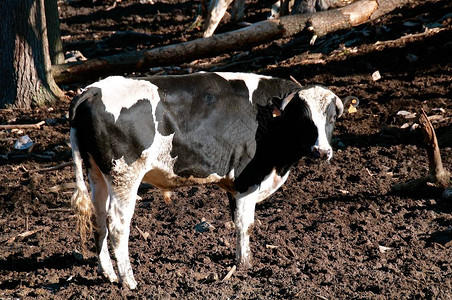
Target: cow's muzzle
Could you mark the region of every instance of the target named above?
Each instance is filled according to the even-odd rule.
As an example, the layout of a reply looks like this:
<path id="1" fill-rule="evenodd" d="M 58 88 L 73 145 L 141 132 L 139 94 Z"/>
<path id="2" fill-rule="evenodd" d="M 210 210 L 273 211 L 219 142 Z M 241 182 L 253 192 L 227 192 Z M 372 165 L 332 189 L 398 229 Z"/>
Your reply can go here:
<path id="1" fill-rule="evenodd" d="M 313 146 L 312 149 L 313 154 L 320 159 L 329 160 L 332 158 L 333 154 L 333 152 L 331 148 L 326 148 L 328 149 L 321 148 L 318 146 Z"/>

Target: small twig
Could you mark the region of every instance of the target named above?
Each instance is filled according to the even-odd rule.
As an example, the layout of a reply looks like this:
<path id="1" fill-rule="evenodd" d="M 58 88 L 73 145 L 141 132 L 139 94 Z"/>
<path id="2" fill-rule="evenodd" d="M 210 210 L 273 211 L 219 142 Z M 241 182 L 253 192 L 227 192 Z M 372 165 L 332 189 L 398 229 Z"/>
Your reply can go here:
<path id="1" fill-rule="evenodd" d="M 116 6 L 117 5 L 117 1 L 115 1 L 112 5 L 106 8 L 105 11 L 109 11 L 114 9 Z"/>
<path id="2" fill-rule="evenodd" d="M 70 182 L 72 183 L 66 183 L 58 185 L 53 186 L 48 190 L 53 193 L 58 193 L 58 192 L 70 189 L 74 189 L 76 187 L 76 183 L 74 182 Z"/>
<path id="3" fill-rule="evenodd" d="M 290 75 L 290 79 L 294 82 L 300 87 L 302 87 L 301 83 L 295 79 L 292 75 Z"/>
<path id="4" fill-rule="evenodd" d="M 436 34 L 446 29 L 447 28 L 430 28 L 432 29 L 427 29 L 423 32 L 414 34 L 408 34 L 400 37 L 400 38 L 393 40 L 382 41 L 378 41 L 374 44 L 377 45 L 386 45 L 396 43 L 398 43 L 402 41 L 417 38 L 427 36 L 431 34 L 431 33 Z"/>
<path id="5" fill-rule="evenodd" d="M 48 211 L 57 212 L 71 212 L 74 211 L 70 208 L 49 208 Z"/>
<path id="6" fill-rule="evenodd" d="M 8 130 L 9 129 L 40 129 L 43 124 L 44 126 L 45 122 L 46 121 L 40 121 L 40 122 L 33 124 L 16 124 L 0 125 L 0 129 Z"/>
<path id="7" fill-rule="evenodd" d="M 137 226 L 134 227 L 138 230 L 138 231 L 145 241 L 147 240 L 150 234 L 148 232 L 144 232 Z"/>
<path id="8" fill-rule="evenodd" d="M 44 168 L 35 170 L 31 170 L 30 173 L 39 172 L 45 172 L 57 170 L 64 168 L 73 164 L 72 160 L 71 162 L 66 162 L 55 166 L 49 167 Z"/>
<path id="9" fill-rule="evenodd" d="M 37 158 L 45 160 L 51 160 L 55 157 L 49 155 L 45 155 L 34 153 L 23 153 L 23 154 L 15 152 L 16 151 L 11 151 L 6 154 L 1 156 L 5 158 L 6 159 L 23 159 L 31 157 Z"/>
<path id="10" fill-rule="evenodd" d="M 19 238 L 23 238 L 28 237 L 37 233 L 44 230 L 48 229 L 50 227 L 44 227 L 39 229 L 28 231 L 26 231 L 22 233 L 17 235 L 18 236 L 14 236 L 6 241 L 6 243 L 10 245 L 11 244 L 17 239 Z"/>
<path id="11" fill-rule="evenodd" d="M 229 280 L 235 272 L 236 270 L 236 265 L 232 266 L 234 267 L 231 267 L 230 271 L 228 273 L 222 280 L 223 282 Z"/>

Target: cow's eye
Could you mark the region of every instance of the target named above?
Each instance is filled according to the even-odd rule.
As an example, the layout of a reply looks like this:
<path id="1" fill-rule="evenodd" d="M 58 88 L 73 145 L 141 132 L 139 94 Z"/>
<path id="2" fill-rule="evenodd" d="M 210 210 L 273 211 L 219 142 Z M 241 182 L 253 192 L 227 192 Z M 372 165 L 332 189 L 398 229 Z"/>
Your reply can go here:
<path id="1" fill-rule="evenodd" d="M 336 114 L 332 116 L 331 117 L 329 121 L 330 124 L 335 122 L 337 118 L 337 115 Z"/>

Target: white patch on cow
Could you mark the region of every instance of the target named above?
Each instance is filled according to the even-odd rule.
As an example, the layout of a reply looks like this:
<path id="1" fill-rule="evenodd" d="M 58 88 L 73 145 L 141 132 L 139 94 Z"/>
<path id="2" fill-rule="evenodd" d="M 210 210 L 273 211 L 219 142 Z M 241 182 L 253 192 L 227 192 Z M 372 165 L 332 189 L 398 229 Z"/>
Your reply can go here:
<path id="1" fill-rule="evenodd" d="M 127 164 L 123 157 L 113 161 L 113 166 L 111 172 L 107 177 L 108 187 L 110 198 L 110 203 L 108 207 L 107 220 L 108 230 L 112 248 L 116 261 L 120 281 L 131 289 L 135 289 L 137 284 L 134 278 L 132 268 L 130 264 L 128 248 L 128 243 L 130 232 L 130 226 L 135 206 L 138 187 L 145 172 L 146 160 L 141 157 L 131 164 Z"/>
<path id="2" fill-rule="evenodd" d="M 289 175 L 289 171 L 286 172 L 283 176 L 279 176 L 274 168 L 273 171 L 268 175 L 267 175 L 261 183 L 259 189 L 259 195 L 257 201 L 258 202 L 260 202 L 264 200 L 270 196 L 284 184 L 287 179 Z"/>
<path id="3" fill-rule="evenodd" d="M 156 130 L 153 144 L 147 149 L 143 151 L 143 155 L 147 156 L 146 170 L 154 169 L 158 169 L 169 174 L 174 174 L 174 165 L 178 157 L 171 157 L 172 144 L 174 136 L 174 133 L 167 136 L 163 136 Z M 159 125 L 156 123 L 156 127 Z"/>
<path id="4" fill-rule="evenodd" d="M 243 73 L 223 72 L 214 72 L 218 75 L 229 81 L 230 80 L 243 80 L 248 89 L 249 93 L 249 101 L 252 102 L 252 97 L 254 92 L 258 87 L 259 81 L 262 79 L 269 79 L 273 78 L 269 76 L 260 75 L 249 73 Z"/>
<path id="5" fill-rule="evenodd" d="M 178 187 L 197 185 L 216 184 L 227 191 L 234 192 L 233 186 L 234 174 L 234 170 L 231 170 L 228 175 L 223 176 L 213 173 L 206 177 L 200 178 L 192 176 L 186 177 L 181 177 L 175 174 L 174 169 L 174 165 L 177 161 L 177 157 L 171 157 L 172 143 L 174 135 L 164 136 L 157 132 L 154 138 L 154 141 L 151 147 L 143 151 L 140 160 L 145 161 L 145 169 L 142 180 L 143 181 L 151 184 L 165 192 L 170 191 Z"/>
<path id="6" fill-rule="evenodd" d="M 131 108 L 137 101 L 145 99 L 150 101 L 154 110 L 159 100 L 157 91 L 157 87 L 148 81 L 132 79 L 119 76 L 112 76 L 95 83 L 94 83 L 86 88 L 95 87 L 102 89 L 102 101 L 104 104 L 107 112 L 111 113 L 114 117 L 116 122 L 119 117 L 120 113 L 123 108 Z"/>
<path id="7" fill-rule="evenodd" d="M 246 267 L 251 266 L 251 254 L 249 242 L 250 235 L 249 232 L 250 226 L 254 223 L 254 219 L 255 205 L 259 196 L 259 190 L 258 186 L 254 186 L 244 193 L 238 193 L 235 195 L 236 201 L 235 223 L 237 230 L 237 239 L 236 258 L 238 263 Z"/>
<path id="8" fill-rule="evenodd" d="M 236 257 L 238 262 L 243 265 L 247 266 L 251 266 L 251 253 L 249 244 L 250 232 L 249 233 L 250 227 L 254 222 L 254 218 L 255 204 L 265 199 L 274 193 L 277 189 L 281 187 L 287 179 L 289 175 L 289 171 L 282 176 L 278 175 L 274 168 L 271 173 L 265 177 L 263 181 L 258 185 L 249 188 L 248 192 L 235 194 L 236 204 L 235 221 L 237 230 L 237 248 Z"/>
<path id="9" fill-rule="evenodd" d="M 301 90 L 299 93 L 300 98 L 304 99 L 307 103 L 311 112 L 313 122 L 317 128 L 318 132 L 318 138 L 314 146 L 321 150 L 328 151 L 329 154 L 327 158 L 328 160 L 332 158 L 333 152 L 328 140 L 325 127 L 326 123 L 326 111 L 329 104 L 336 101 L 337 97 L 335 94 L 326 88 L 321 86 L 316 86 Z"/>

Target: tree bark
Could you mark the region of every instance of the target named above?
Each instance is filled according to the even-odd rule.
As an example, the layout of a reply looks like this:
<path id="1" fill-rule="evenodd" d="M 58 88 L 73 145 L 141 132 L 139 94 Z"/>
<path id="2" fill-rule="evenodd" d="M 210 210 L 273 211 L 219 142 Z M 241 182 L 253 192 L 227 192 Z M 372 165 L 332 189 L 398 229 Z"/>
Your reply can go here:
<path id="1" fill-rule="evenodd" d="M 27 109 L 36 106 L 52 105 L 62 94 L 51 75 L 51 68 L 48 45 L 44 7 L 44 0 L 1 0 L 0 9 L 2 13 L 2 25 L 0 29 L 0 107 L 25 108 Z"/>
<path id="2" fill-rule="evenodd" d="M 64 55 L 61 37 L 60 24 L 58 9 L 57 0 L 45 0 L 45 11 L 47 28 L 50 57 L 52 65 L 63 64 L 65 59 Z"/>
<path id="3" fill-rule="evenodd" d="M 345 29 L 362 24 L 409 2 L 411 0 L 389 0 L 385 1 L 371 0 L 361 0 L 342 8 L 314 13 L 288 16 L 277 19 L 262 21 L 245 28 L 205 38 L 139 52 L 133 52 L 68 64 L 53 66 L 52 71 L 57 83 L 67 83 L 81 81 L 85 81 L 90 78 L 148 69 L 156 66 L 173 65 L 201 58 L 210 57 L 234 51 L 245 50 L 276 39 L 293 36 L 300 33 L 306 29 L 310 30 L 314 36 L 322 36 L 341 29 Z"/>

